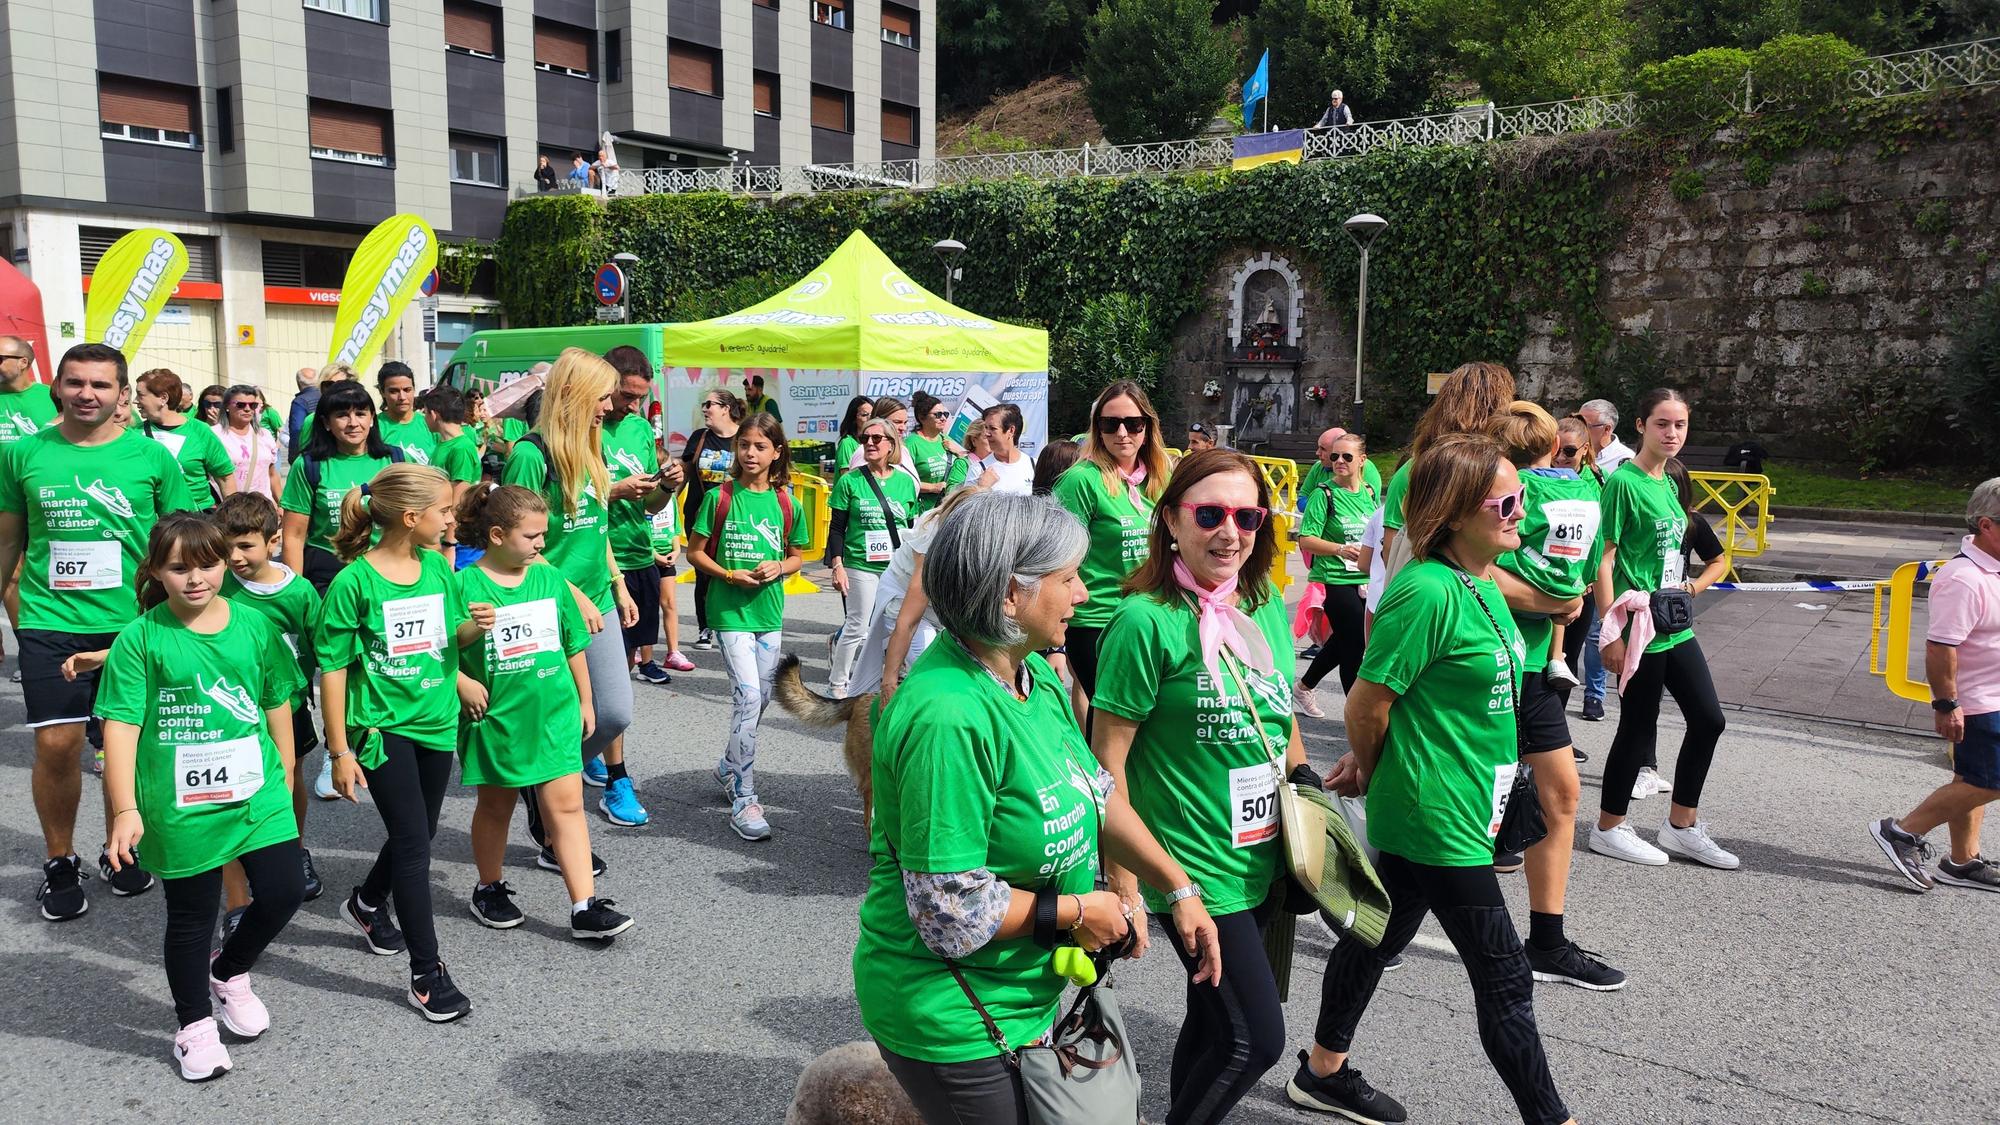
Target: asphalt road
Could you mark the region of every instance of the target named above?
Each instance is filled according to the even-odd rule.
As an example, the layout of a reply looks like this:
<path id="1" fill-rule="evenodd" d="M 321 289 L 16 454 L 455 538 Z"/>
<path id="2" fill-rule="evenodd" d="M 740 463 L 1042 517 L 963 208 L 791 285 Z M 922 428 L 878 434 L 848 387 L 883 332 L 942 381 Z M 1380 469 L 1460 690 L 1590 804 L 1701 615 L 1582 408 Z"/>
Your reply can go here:
<path id="1" fill-rule="evenodd" d="M 488 931 L 468 916 L 470 789 L 447 799 L 433 871 L 443 955 L 475 1009 L 463 1022 L 431 1027 L 405 1005 L 403 959 L 369 956 L 336 908 L 383 838 L 372 808 L 315 802 L 306 833 L 330 892 L 304 909 L 253 972 L 275 1024 L 261 1041 L 233 1048 L 236 1071 L 203 1087 L 182 1083 L 169 1059 L 173 1018 L 158 954 L 164 913 L 160 892 L 119 900 L 94 880 L 90 913 L 63 926 L 41 922 L 31 901 L 43 848 L 32 809 L 19 687 L 0 681 L 0 726 L 12 751 L 0 763 L 0 875 L 13 892 L 0 901 L 0 977 L 13 982 L 0 1009 L 0 1121 L 474 1121 L 778 1123 L 804 1063 L 861 1033 L 848 968 L 867 863 L 858 807 L 833 739 L 770 713 L 758 764 L 775 839 L 758 845 L 736 839 L 710 776 L 729 713 L 718 653 L 696 653 L 701 669 L 664 688 L 640 684 L 629 759 L 654 822 L 640 831 L 593 823 L 593 843 L 612 868 L 599 887 L 640 923 L 608 949 L 569 940 L 559 879 L 533 868 L 524 830 L 509 851 L 510 877 L 530 921 L 514 931 Z M 1743 871 L 1636 867 L 1578 852 L 1568 913 L 1570 934 L 1631 973 L 1632 986 L 1617 995 L 1538 985 L 1537 1010 L 1559 1086 L 1581 1122 L 1987 1121 L 2000 1114 L 2000 1082 L 1981 1054 L 1998 1000 L 1990 944 L 2000 897 L 1944 887 L 1924 897 L 1901 890 L 1864 829 L 1869 818 L 1902 812 L 1946 776 L 1937 742 L 1762 714 L 1733 713 L 1703 809 L 1719 839 L 1742 855 Z M 1479 1049 L 1463 972 L 1434 926 L 1426 926 L 1405 970 L 1387 977 L 1362 1027 L 1354 1062 L 1424 1122 L 1512 1121 L 1512 1105 Z M 1164 1071 L 1182 1009 L 1177 963 L 1163 947 L 1120 976 L 1155 1121 L 1164 1115 Z M 1310 1039 L 1327 939 L 1314 922 L 1303 931 L 1288 1020 L 1299 1046 Z M 836 597 L 795 598 L 788 642 L 821 681 Z M 1232 1122 L 1313 1120 L 1283 1100 L 1289 1059 L 1235 1113 Z M 1576 724 L 1585 750 L 1585 803 L 1590 806 L 1612 723 Z M 1340 749 L 1338 723 L 1308 721 L 1310 753 L 1323 769 Z M 79 841 L 102 838 L 98 785 L 87 779 Z M 1670 709 L 1661 754 L 1670 767 L 1680 728 Z M 1642 826 L 1665 816 L 1663 796 L 1636 806 Z M 1525 929 L 1524 884 L 1505 878 Z M 1322 689 L 1330 713 L 1338 714 L 1338 689 Z"/>

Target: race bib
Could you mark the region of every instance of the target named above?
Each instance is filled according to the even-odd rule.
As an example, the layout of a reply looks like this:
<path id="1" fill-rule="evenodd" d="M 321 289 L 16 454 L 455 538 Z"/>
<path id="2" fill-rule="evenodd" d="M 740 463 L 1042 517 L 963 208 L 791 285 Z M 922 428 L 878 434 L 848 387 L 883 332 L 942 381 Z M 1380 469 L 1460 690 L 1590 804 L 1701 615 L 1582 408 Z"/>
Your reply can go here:
<path id="1" fill-rule="evenodd" d="M 1547 502 L 1542 509 L 1549 526 L 1540 552 L 1547 558 L 1575 561 L 1584 560 L 1597 534 L 1600 517 L 1600 506 L 1596 501 L 1573 499 Z"/>
<path id="2" fill-rule="evenodd" d="M 1496 837 L 1500 829 L 1518 769 L 1518 762 L 1510 762 L 1496 767 L 1492 801 L 1492 810 L 1488 833 L 1489 838 Z"/>
<path id="3" fill-rule="evenodd" d="M 115 540 L 94 540 L 90 541 L 51 541 L 49 553 L 48 585 L 51 590 L 97 590 L 118 588 L 123 585 L 122 546 Z"/>
<path id="4" fill-rule="evenodd" d="M 1660 589 L 1667 590 L 1679 589 L 1684 582 L 1685 559 L 1678 547 L 1662 550 L 1662 577 Z"/>
<path id="5" fill-rule="evenodd" d="M 890 561 L 893 548 L 889 533 L 885 530 L 866 530 L 864 534 L 866 561 L 873 563 Z"/>
<path id="6" fill-rule="evenodd" d="M 1277 779 L 1272 765 L 1265 763 L 1230 770 L 1228 776 L 1228 796 L 1231 813 L 1232 847 L 1240 849 L 1268 842 L 1278 837 Z"/>
<path id="7" fill-rule="evenodd" d="M 495 624 L 490 634 L 495 653 L 501 660 L 561 650 L 557 607 L 554 599 L 546 599 L 496 608 Z"/>
<path id="8" fill-rule="evenodd" d="M 260 789 L 264 781 L 261 739 L 254 735 L 222 742 L 174 745 L 176 804 L 179 808 L 237 803 L 248 799 Z"/>
<path id="9" fill-rule="evenodd" d="M 383 605 L 383 634 L 388 656 L 392 658 L 428 653 L 442 652 L 445 641 L 445 619 L 443 594 L 428 595 L 390 600 Z"/>

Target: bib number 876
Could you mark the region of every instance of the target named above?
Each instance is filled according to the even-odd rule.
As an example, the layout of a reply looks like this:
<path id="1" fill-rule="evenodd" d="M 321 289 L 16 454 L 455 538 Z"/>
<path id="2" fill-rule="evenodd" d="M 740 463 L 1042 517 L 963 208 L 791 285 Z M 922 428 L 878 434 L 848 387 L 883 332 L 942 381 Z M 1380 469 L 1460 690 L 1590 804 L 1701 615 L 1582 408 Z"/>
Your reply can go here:
<path id="1" fill-rule="evenodd" d="M 211 768 L 191 769 L 187 771 L 184 778 L 185 786 L 189 788 L 195 788 L 229 784 L 227 765 Z"/>
<path id="2" fill-rule="evenodd" d="M 1276 793 L 1267 793 L 1259 796 L 1243 798 L 1240 803 L 1241 810 L 1240 821 L 1247 824 L 1262 822 L 1269 819 L 1275 811 Z"/>

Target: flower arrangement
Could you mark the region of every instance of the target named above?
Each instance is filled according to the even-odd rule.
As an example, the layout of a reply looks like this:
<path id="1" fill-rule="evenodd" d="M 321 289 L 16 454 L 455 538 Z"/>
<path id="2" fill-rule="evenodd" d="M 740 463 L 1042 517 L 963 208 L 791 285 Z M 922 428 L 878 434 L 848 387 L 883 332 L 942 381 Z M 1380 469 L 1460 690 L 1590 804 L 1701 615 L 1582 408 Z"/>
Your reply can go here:
<path id="1" fill-rule="evenodd" d="M 1216 399 L 1221 396 L 1221 385 L 1217 379 L 1208 379 L 1202 389 L 1203 398 Z"/>
<path id="2" fill-rule="evenodd" d="M 1328 388 L 1323 385 L 1313 385 L 1305 388 L 1304 394 L 1307 400 L 1315 403 L 1324 402 L 1328 397 Z"/>

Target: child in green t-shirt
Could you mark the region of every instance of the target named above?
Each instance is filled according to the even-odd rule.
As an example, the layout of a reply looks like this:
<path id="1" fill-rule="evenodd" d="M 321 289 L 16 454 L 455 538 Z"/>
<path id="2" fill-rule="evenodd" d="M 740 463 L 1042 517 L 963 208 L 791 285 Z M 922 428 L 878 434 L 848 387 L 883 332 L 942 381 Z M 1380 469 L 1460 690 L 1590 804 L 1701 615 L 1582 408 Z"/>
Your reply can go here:
<path id="1" fill-rule="evenodd" d="M 651 514 L 650 543 L 660 575 L 660 615 L 664 631 L 667 652 L 662 662 L 667 669 L 676 672 L 694 671 L 695 665 L 680 650 L 680 632 L 675 589 L 679 582 L 677 562 L 682 534 L 682 498 L 676 494 L 661 511 Z"/>
<path id="2" fill-rule="evenodd" d="M 1561 433 L 1554 418 L 1533 402 L 1517 401 L 1493 419 L 1489 429 L 1519 473 L 1523 491 L 1522 518 L 1519 525 L 1520 547 L 1500 555 L 1494 564 L 1551 601 L 1577 603 L 1596 577 L 1601 550 L 1598 487 L 1573 470 L 1553 468 Z M 1578 680 L 1564 659 L 1565 620 L 1561 615 L 1518 609 L 1511 610 L 1527 647 L 1525 672 L 1546 671 L 1550 687 L 1559 692 L 1576 687 Z"/>
<path id="3" fill-rule="evenodd" d="M 722 582 L 710 589 L 706 601 L 708 620 L 717 633 L 733 686 L 734 715 L 730 734 L 714 775 L 732 804 L 730 827 L 746 840 L 766 840 L 772 833 L 754 789 L 754 765 L 760 716 L 770 701 L 781 647 L 786 580 L 804 565 L 800 551 L 809 541 L 809 530 L 789 491 L 789 454 L 781 424 L 767 414 L 749 414 L 733 441 L 732 481 L 708 492 L 689 532 L 688 557 L 698 571 Z"/>

